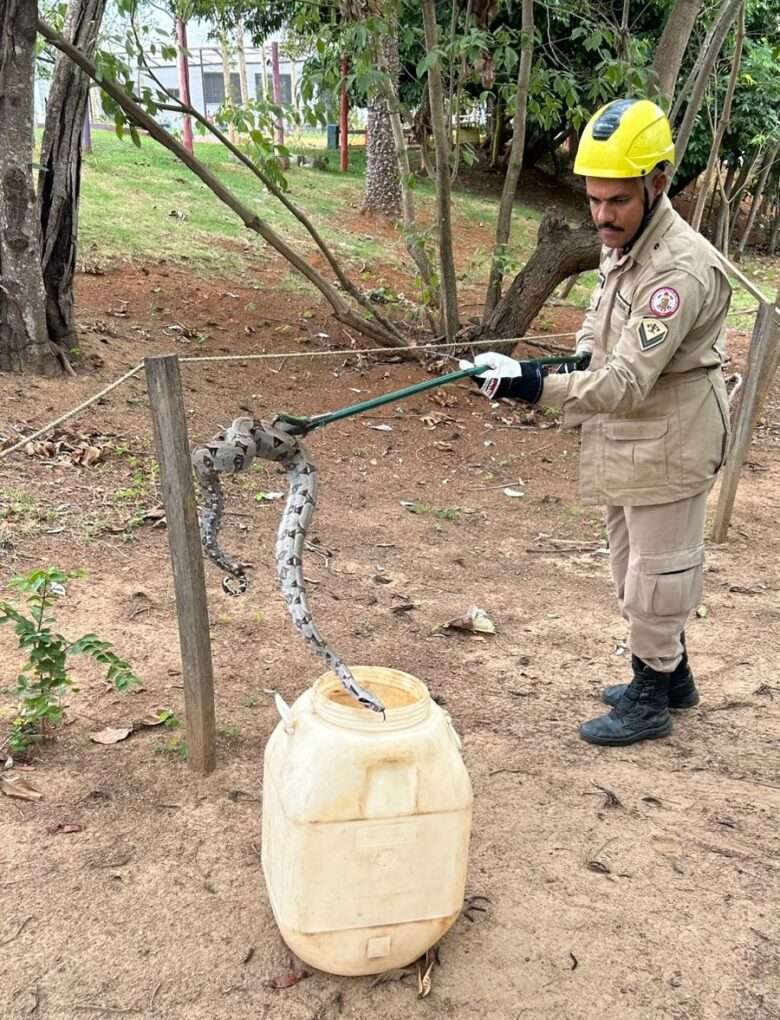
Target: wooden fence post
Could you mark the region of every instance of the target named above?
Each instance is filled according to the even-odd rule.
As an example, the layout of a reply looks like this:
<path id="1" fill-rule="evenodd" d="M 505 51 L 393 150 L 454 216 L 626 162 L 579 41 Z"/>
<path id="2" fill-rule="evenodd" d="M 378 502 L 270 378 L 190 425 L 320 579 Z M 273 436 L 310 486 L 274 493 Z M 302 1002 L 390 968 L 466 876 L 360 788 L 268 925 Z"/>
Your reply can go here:
<path id="1" fill-rule="evenodd" d="M 215 769 L 215 718 L 211 650 L 205 580 L 185 414 L 177 355 L 146 357 L 145 366 L 161 479 L 173 571 L 184 689 L 187 732 L 188 764 L 192 770 L 204 775 Z"/>
<path id="2" fill-rule="evenodd" d="M 728 460 L 723 472 L 717 507 L 712 532 L 712 541 L 716 543 L 725 542 L 734 504 L 738 482 L 750 447 L 753 429 L 778 366 L 780 354 L 780 341 L 778 337 L 778 307 L 780 300 L 780 291 L 775 304 L 763 301 L 759 307 L 749 350 L 741 397 L 734 425 Z"/>

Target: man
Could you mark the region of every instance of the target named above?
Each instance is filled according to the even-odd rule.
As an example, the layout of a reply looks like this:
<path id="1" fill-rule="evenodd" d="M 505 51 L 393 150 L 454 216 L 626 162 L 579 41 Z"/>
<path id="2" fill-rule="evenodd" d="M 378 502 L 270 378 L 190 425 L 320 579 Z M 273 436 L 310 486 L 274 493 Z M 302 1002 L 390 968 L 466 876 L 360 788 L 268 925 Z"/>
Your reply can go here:
<path id="1" fill-rule="evenodd" d="M 671 733 L 670 708 L 689 708 L 699 700 L 686 652 L 683 626 L 701 597 L 706 497 L 725 458 L 729 432 L 728 401 L 721 367 L 731 286 L 707 242 L 677 215 L 665 194 L 674 149 L 669 122 L 661 109 L 647 100 L 622 99 L 601 108 L 588 123 L 579 146 L 573 171 L 584 176 L 591 213 L 603 244 L 598 283 L 576 342 L 576 356 L 568 371 L 546 377 L 540 369 L 491 352 L 476 357 L 490 369 L 474 380 L 488 397 L 508 396 L 562 407 L 562 428 L 581 427 L 581 486 L 583 502 L 605 504 L 612 571 L 621 610 L 629 624 L 633 674 L 630 684 L 607 687 L 602 696 L 612 711 L 580 726 L 581 737 L 594 744 L 623 745 Z"/>

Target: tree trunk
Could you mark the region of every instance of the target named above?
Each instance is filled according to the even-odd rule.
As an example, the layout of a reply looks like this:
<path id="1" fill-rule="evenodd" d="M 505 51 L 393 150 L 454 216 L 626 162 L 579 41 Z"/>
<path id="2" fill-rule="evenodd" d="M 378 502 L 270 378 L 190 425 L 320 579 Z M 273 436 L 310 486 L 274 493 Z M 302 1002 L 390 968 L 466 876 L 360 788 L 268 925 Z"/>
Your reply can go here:
<path id="1" fill-rule="evenodd" d="M 729 252 L 725 245 L 729 234 L 730 204 L 729 199 L 736 170 L 736 159 L 731 158 L 728 163 L 725 180 L 723 182 L 720 168 L 718 168 L 718 175 L 716 183 L 720 194 L 720 201 L 717 219 L 714 231 L 709 231 L 715 245 L 725 256 Z"/>
<path id="2" fill-rule="evenodd" d="M 386 78 L 381 87 L 392 131 L 398 169 L 401 194 L 401 210 L 405 243 L 408 252 L 415 264 L 421 280 L 424 304 L 434 307 L 439 306 L 439 295 L 434 273 L 420 232 L 417 227 L 413 193 L 410 183 L 412 175 L 401 118 L 399 101 L 397 93 L 397 77 L 385 63 L 384 52 L 380 46 L 379 66 L 386 73 Z"/>
<path id="3" fill-rule="evenodd" d="M 451 220 L 450 181 L 450 148 L 451 132 L 445 121 L 441 62 L 438 58 L 428 69 L 427 76 L 436 159 L 436 190 L 441 288 L 441 297 L 444 331 L 448 341 L 454 339 L 459 327 L 457 291 L 457 283 L 454 260 Z M 422 8 L 426 47 L 429 53 L 434 53 L 438 46 L 435 0 L 422 0 Z"/>
<path id="4" fill-rule="evenodd" d="M 670 106 L 674 95 L 675 85 L 692 29 L 704 0 L 677 0 L 668 18 L 654 55 L 649 86 L 649 98 L 664 98 Z"/>
<path id="5" fill-rule="evenodd" d="M 241 103 L 245 105 L 249 103 L 250 97 L 248 83 L 246 59 L 244 40 L 245 31 L 243 18 L 239 18 L 236 28 L 235 37 L 235 42 L 237 53 L 241 99 Z"/>
<path id="6" fill-rule="evenodd" d="M 73 283 L 76 266 L 79 200 L 82 162 L 81 133 L 87 113 L 90 79 L 65 56 L 59 55 L 50 87 L 40 159 L 41 169 L 38 180 L 38 215 L 41 227 L 41 248 L 43 279 L 47 297 L 46 310 L 49 338 L 67 351 L 76 345 L 73 299 Z M 69 41 L 91 58 L 94 54 L 107 0 L 72 0 L 66 31 Z"/>
<path id="7" fill-rule="evenodd" d="M 332 284 L 296 251 L 263 219 L 224 185 L 202 162 L 186 151 L 183 145 L 166 130 L 110 78 L 101 78 L 95 65 L 43 20 L 38 17 L 37 24 L 39 33 L 80 67 L 94 80 L 99 82 L 104 91 L 120 106 L 132 123 L 148 132 L 150 136 L 171 152 L 185 165 L 226 205 L 240 218 L 247 228 L 257 233 L 280 254 L 323 295 L 330 305 L 336 318 L 378 342 L 393 346 L 400 345 L 392 333 L 375 323 L 365 320 L 350 307 Z"/>
<path id="8" fill-rule="evenodd" d="M 780 203 L 778 206 L 771 232 L 769 243 L 769 251 L 770 257 L 774 255 L 778 245 L 778 239 L 780 235 Z"/>
<path id="9" fill-rule="evenodd" d="M 745 31 L 745 4 L 743 0 L 740 11 L 731 70 L 721 114 L 713 139 L 705 172 L 690 225 L 696 230 L 700 230 L 705 204 L 712 185 L 713 173 L 716 167 L 723 138 L 730 124 L 731 109 L 739 72 Z"/>
<path id="10" fill-rule="evenodd" d="M 37 0 L 5 0 L 0 6 L 0 370 L 21 372 L 27 370 L 54 375 L 58 369 L 57 357 L 48 337 L 46 321 L 46 299 L 42 276 L 36 203 L 32 181 L 34 60 L 36 36 Z"/>
<path id="11" fill-rule="evenodd" d="M 780 147 L 780 143 L 776 143 L 767 153 L 765 159 L 752 201 L 750 211 L 739 245 L 737 256 L 741 257 L 749 240 L 767 181 Z"/>
<path id="12" fill-rule="evenodd" d="M 515 278 L 510 287 L 497 305 L 485 329 L 486 336 L 498 338 L 522 336 L 557 285 L 566 278 L 599 267 L 601 246 L 593 225 L 584 225 L 574 229 L 570 228 L 562 214 L 554 212 L 547 215 L 540 224 L 536 249 L 524 268 Z M 503 350 L 502 345 L 496 344 L 496 350 Z M 505 353 L 511 353 L 513 343 Z"/>
<path id="13" fill-rule="evenodd" d="M 501 295 L 503 276 L 503 264 L 510 235 L 513 206 L 523 162 L 528 95 L 533 49 L 534 20 L 533 11 L 533 0 L 522 0 L 522 42 L 516 93 L 516 106 L 513 121 L 513 134 L 508 164 L 499 207 L 496 232 L 496 242 L 490 272 L 483 315 L 484 321 L 489 318 Z"/>
<path id="14" fill-rule="evenodd" d="M 709 42 L 705 44 L 698 60 L 699 68 L 697 73 L 689 79 L 691 86 L 690 98 L 675 141 L 675 153 L 676 165 L 680 166 L 684 158 L 695 120 L 702 105 L 707 83 L 730 27 L 737 15 L 743 0 L 725 0 L 710 34 Z"/>
<path id="15" fill-rule="evenodd" d="M 362 211 L 379 213 L 393 220 L 400 216 L 402 199 L 400 177 L 392 126 L 386 97 L 380 89 L 370 97 L 368 105 L 366 183 Z M 397 93 L 399 70 L 398 34 L 389 34 L 379 41 L 382 52 L 381 61 L 392 81 L 393 91 Z"/>
<path id="16" fill-rule="evenodd" d="M 186 24 L 183 19 L 177 18 L 175 23 L 177 47 L 177 63 L 179 90 L 180 98 L 185 105 L 191 105 L 191 100 L 188 57 Z M 184 115 L 182 122 L 182 141 L 185 149 L 189 154 L 193 154 L 193 138 L 192 121 L 190 116 Z"/>

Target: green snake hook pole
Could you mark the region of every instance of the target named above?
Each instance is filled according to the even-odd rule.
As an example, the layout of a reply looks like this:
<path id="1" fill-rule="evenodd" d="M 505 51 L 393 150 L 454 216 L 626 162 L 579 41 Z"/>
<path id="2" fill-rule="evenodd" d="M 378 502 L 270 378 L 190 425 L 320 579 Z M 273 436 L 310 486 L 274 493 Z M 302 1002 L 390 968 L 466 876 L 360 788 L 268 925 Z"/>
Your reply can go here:
<path id="1" fill-rule="evenodd" d="M 488 365 L 475 366 L 449 373 L 381 395 L 377 397 L 333 411 L 310 417 L 296 416 L 282 413 L 277 416 L 277 420 L 297 427 L 302 434 L 307 434 L 315 429 L 339 420 L 372 410 L 385 404 L 410 397 L 422 392 L 464 379 L 477 376 L 490 369 Z M 563 364 L 573 361 L 571 357 L 550 357 L 524 360 L 521 364 L 542 366 Z"/>

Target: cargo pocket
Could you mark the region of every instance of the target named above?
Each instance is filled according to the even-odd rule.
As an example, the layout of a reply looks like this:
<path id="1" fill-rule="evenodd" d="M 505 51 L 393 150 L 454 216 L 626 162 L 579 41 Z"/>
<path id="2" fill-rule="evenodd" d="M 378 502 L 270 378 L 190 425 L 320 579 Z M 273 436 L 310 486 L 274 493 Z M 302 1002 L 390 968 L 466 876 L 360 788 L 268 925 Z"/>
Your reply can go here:
<path id="1" fill-rule="evenodd" d="M 728 397 L 716 386 L 710 380 L 711 392 L 716 403 L 723 429 L 723 434 L 720 461 L 716 469 L 716 473 L 722 469 L 726 462 L 729 450 L 731 433 L 730 412 L 728 401 Z"/>
<path id="2" fill-rule="evenodd" d="M 657 484 L 667 482 L 669 476 L 666 441 L 669 426 L 667 417 L 652 419 L 632 419 L 620 421 L 608 421 L 604 423 L 604 456 L 605 482 L 607 488 L 647 488 Z"/>
<path id="3" fill-rule="evenodd" d="M 703 564 L 704 552 L 703 545 L 693 549 L 680 552 L 647 556 L 640 558 L 636 578 L 637 590 L 632 596 L 645 616 L 684 616 L 700 603 L 703 589 Z"/>

